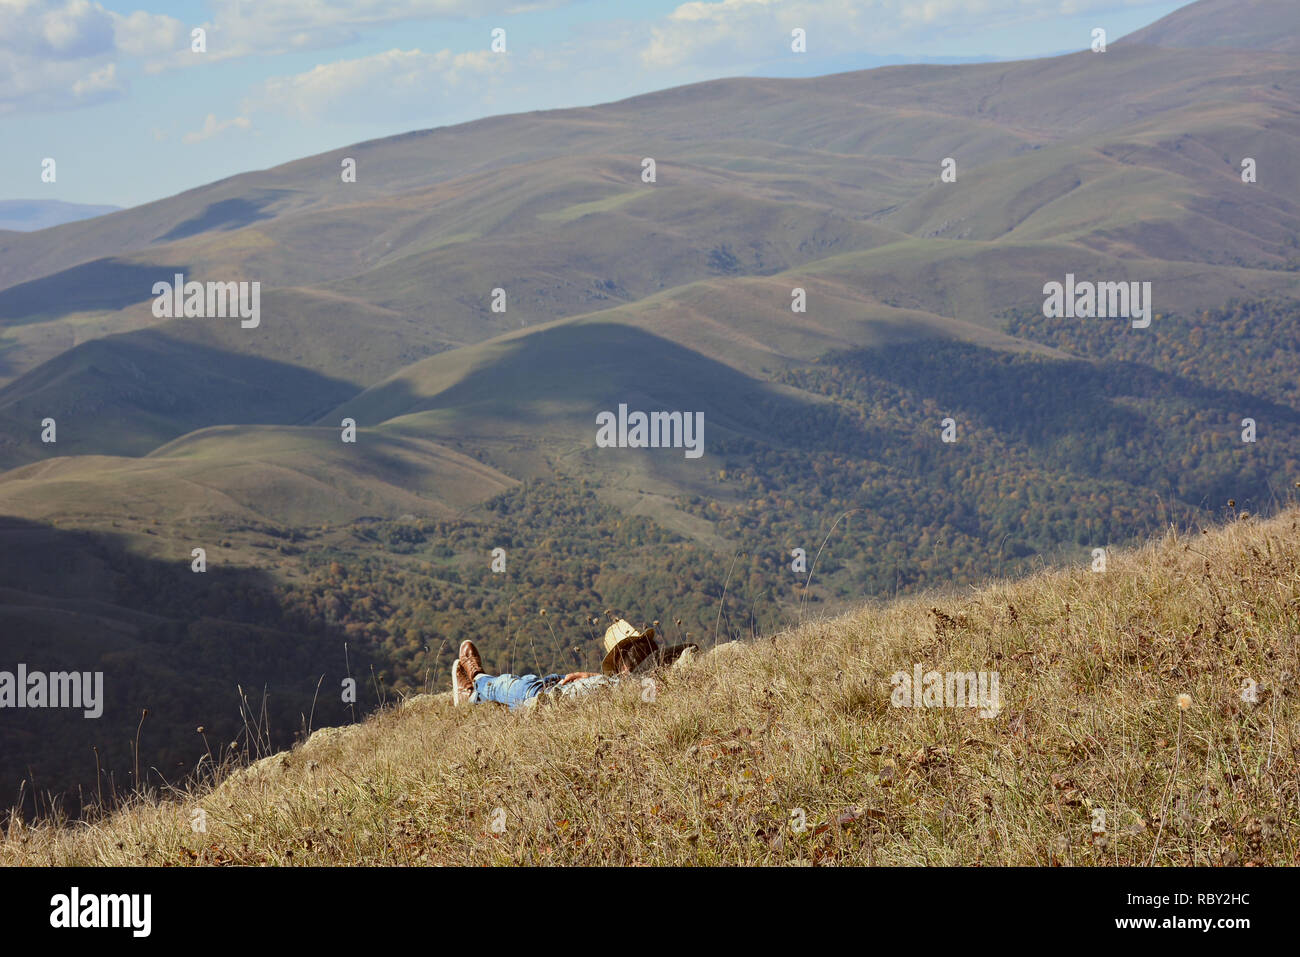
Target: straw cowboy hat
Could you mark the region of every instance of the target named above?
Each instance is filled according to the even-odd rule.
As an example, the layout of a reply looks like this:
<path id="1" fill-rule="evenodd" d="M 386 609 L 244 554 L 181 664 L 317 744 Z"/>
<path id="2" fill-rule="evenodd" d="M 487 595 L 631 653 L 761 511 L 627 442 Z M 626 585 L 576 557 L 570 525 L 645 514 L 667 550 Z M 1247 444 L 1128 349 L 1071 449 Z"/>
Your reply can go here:
<path id="1" fill-rule="evenodd" d="M 621 657 L 633 667 L 655 651 L 658 646 L 654 639 L 655 632 L 653 626 L 638 632 L 627 620 L 619 618 L 608 627 L 604 634 L 603 644 L 606 653 L 601 666 L 603 674 L 614 674 L 618 669 L 615 664 L 616 659 Z"/>
<path id="2" fill-rule="evenodd" d="M 638 632 L 629 622 L 620 618 L 605 630 L 603 642 L 606 653 L 601 667 L 604 674 L 613 674 L 619 670 L 615 661 L 620 658 L 629 664 L 629 670 L 637 672 L 672 663 L 688 649 L 698 650 L 698 646 L 691 644 L 678 645 L 662 649 L 655 640 L 655 631 L 652 626 Z"/>

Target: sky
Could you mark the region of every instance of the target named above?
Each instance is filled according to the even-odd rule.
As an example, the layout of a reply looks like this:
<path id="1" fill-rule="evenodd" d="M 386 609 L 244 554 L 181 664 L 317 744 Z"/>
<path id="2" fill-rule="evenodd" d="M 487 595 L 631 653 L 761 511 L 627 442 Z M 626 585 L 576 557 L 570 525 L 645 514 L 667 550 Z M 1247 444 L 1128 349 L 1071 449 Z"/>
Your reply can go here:
<path id="1" fill-rule="evenodd" d="M 1055 55 L 1088 48 L 1096 26 L 1112 41 L 1185 5 L 1181 0 L 538 0 L 0 0 L 0 199 L 44 199 L 131 207 L 238 173 L 265 168 L 356 142 L 500 114 L 587 105 L 726 76 L 813 76 L 903 62 L 956 62 Z M 792 29 L 806 31 L 806 53 L 792 51 Z M 55 159 L 55 182 L 42 181 L 45 159 Z M 206 51 L 194 51 L 193 30 L 203 29 Z M 504 30 L 504 52 L 493 51 L 493 31 Z"/>

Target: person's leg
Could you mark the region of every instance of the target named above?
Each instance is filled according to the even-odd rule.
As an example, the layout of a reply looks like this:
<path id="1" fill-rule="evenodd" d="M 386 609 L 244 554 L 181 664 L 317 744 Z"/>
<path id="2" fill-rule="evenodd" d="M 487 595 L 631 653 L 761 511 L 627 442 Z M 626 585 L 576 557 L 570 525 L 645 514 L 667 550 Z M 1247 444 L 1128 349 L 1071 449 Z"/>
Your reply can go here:
<path id="1" fill-rule="evenodd" d="M 535 675 L 515 675 L 505 674 L 497 676 L 479 674 L 473 679 L 474 691 L 472 701 L 478 702 L 487 701 L 505 704 L 514 709 L 556 684 L 562 679 L 563 675 L 550 675 L 543 677 Z"/>

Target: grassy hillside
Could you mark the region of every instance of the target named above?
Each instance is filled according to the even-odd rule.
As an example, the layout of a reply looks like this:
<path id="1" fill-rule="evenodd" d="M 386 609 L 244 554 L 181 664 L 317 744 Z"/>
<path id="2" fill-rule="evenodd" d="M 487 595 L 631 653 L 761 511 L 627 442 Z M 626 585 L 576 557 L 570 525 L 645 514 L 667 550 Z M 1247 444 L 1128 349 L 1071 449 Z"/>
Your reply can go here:
<path id="1" fill-rule="evenodd" d="M 1125 37 L 1123 42 L 1182 48 L 1233 47 L 1296 53 L 1300 51 L 1300 10 L 1292 4 L 1280 4 L 1267 0 L 1199 0 Z"/>
<path id="2" fill-rule="evenodd" d="M 807 864 L 1300 864 L 1295 783 L 1300 767 L 1294 674 L 1300 666 L 1300 509 L 1265 522 L 1239 515 L 1224 528 L 1167 534 L 1139 549 L 1111 551 L 1104 573 L 1081 565 L 962 593 L 931 593 L 809 623 L 746 644 L 723 645 L 661 676 L 652 694 L 638 685 L 532 712 L 511 713 L 494 705 L 455 710 L 443 694 L 412 698 L 356 726 L 319 730 L 303 745 L 236 771 L 216 786 L 131 806 L 77 827 L 11 825 L 0 847 L 2 864 Z M 892 708 L 891 674 L 923 670 L 998 672 L 998 709 L 988 718 L 971 708 Z M 196 808 L 206 812 L 205 834 L 189 827 Z"/>
<path id="3" fill-rule="evenodd" d="M 506 116 L 353 145 L 91 220 L 0 240 L 0 517 L 16 520 L 6 592 L 13 629 L 66 642 L 115 667 L 114 622 L 151 614 L 187 648 L 193 621 L 240 634 L 314 634 L 333 668 L 344 640 L 375 659 L 375 695 L 415 692 L 447 668 L 458 637 L 489 641 L 489 661 L 562 667 L 590 652 L 592 609 L 635 606 L 693 634 L 749 635 L 790 626 L 805 601 L 820 612 L 942 585 L 969 586 L 1216 516 L 1228 503 L 1272 515 L 1300 473 L 1300 127 L 1300 69 L 1252 26 L 1231 33 L 1250 50 L 1205 45 L 1226 26 L 1221 5 L 1205 1 L 1163 23 L 1163 40 L 1019 63 L 900 67 L 797 80 L 748 78 L 697 84 L 599 106 Z M 42 751 L 28 728 L 0 725 L 0 790 L 29 778 L 95 783 L 85 756 L 98 740 L 128 741 L 153 691 L 137 684 L 100 725 L 74 727 Z M 153 317 L 151 285 L 180 269 L 191 278 L 263 282 L 261 323 Z M 704 413 L 705 453 L 595 447 L 595 415 L 620 406 Z M 1084 279 L 1151 281 L 1153 321 L 1041 319 L 1044 281 Z M 218 680 L 186 678 L 181 656 L 169 682 L 202 689 L 204 714 L 220 711 L 243 676 L 264 676 L 242 652 Z M 200 544 L 215 568 L 257 587 L 214 588 L 188 564 Z M 315 652 L 294 659 L 285 680 L 299 685 L 324 671 Z M 821 555 L 811 587 L 790 566 L 797 548 Z M 1295 4 L 1271 0 L 1258 8 L 1285 26 Z M 355 446 L 338 441 L 343 416 L 361 429 Z M 487 556 L 508 549 L 509 573 L 490 573 Z M 358 159 L 358 182 L 340 182 L 339 160 Z M 58 444 L 39 441 L 45 417 L 58 420 Z M 640 181 L 644 156 L 657 159 L 657 182 Z M 1240 180 L 1245 156 L 1258 160 L 1258 182 Z M 944 157 L 957 160 L 956 182 L 939 179 Z M 795 287 L 807 291 L 807 312 L 790 310 Z M 507 312 L 489 308 L 496 287 L 507 291 Z M 1258 442 L 1243 441 L 1243 418 L 1258 424 Z"/>
<path id="4" fill-rule="evenodd" d="M 299 365 L 229 352 L 151 330 L 92 340 L 64 353 L 0 389 L 0 469 L 67 455 L 146 455 L 171 440 L 201 427 L 235 424 L 294 424 L 310 421 L 354 391 L 354 386 L 313 373 Z M 42 442 L 42 421 L 48 417 L 56 420 L 56 443 Z"/>
<path id="5" fill-rule="evenodd" d="M 514 480 L 472 459 L 428 441 L 359 430 L 356 443 L 342 443 L 340 428 L 236 427 L 224 425 L 191 433 L 142 457 L 67 456 L 8 471 L 0 485 L 0 512 L 42 520 L 93 521 L 147 514 L 155 524 L 206 523 L 215 537 L 225 537 L 220 530 L 242 522 L 257 521 L 300 527 L 347 523 L 365 516 L 397 517 L 413 510 L 425 516 L 446 517 L 515 485 Z"/>

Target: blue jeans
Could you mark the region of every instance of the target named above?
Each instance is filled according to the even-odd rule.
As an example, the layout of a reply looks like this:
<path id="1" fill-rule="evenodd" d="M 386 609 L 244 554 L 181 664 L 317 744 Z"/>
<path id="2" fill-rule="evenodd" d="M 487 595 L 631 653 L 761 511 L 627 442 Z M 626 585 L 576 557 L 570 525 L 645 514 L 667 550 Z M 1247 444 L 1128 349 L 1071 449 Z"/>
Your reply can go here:
<path id="1" fill-rule="evenodd" d="M 474 693 L 471 700 L 475 702 L 487 701 L 505 704 L 513 709 L 525 703 L 543 692 L 557 685 L 563 679 L 563 675 L 553 674 L 542 677 L 535 675 L 517 675 L 506 674 L 495 676 L 480 674 L 474 680 Z"/>

